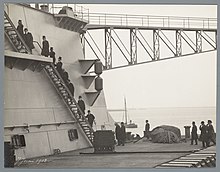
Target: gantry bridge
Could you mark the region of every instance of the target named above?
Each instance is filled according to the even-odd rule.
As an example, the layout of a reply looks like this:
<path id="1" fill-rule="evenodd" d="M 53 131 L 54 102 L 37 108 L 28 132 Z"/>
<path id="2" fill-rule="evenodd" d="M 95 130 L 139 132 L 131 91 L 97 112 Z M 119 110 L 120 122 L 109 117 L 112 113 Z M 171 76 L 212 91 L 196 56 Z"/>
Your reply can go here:
<path id="1" fill-rule="evenodd" d="M 90 49 L 98 59 L 99 59 L 103 62 L 104 70 L 119 68 L 132 65 L 152 62 L 196 54 L 217 50 L 217 18 L 180 17 L 170 16 L 133 15 L 115 14 L 89 13 L 89 16 L 83 15 L 85 20 L 86 17 L 89 22 L 84 29 L 85 32 L 81 34 L 82 43 L 85 55 L 87 58 L 85 47 Z M 119 56 L 112 53 L 117 50 L 124 59 L 124 63 L 114 64 L 114 61 L 118 61 Z M 101 36 L 104 41 L 100 44 Z M 92 33 L 96 30 L 96 34 Z M 123 39 L 127 36 L 127 40 Z M 138 53 L 141 49 L 142 53 Z M 120 34 L 124 31 L 124 34 Z"/>

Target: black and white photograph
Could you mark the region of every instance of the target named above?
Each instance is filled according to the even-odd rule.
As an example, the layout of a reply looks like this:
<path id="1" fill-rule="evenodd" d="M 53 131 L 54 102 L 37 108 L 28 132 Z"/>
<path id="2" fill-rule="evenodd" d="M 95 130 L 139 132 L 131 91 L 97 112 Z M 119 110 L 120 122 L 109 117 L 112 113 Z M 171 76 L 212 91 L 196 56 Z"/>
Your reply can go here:
<path id="1" fill-rule="evenodd" d="M 173 169 L 206 168 L 207 170 L 216 168 L 217 92 L 217 5 L 209 4 L 135 4 L 89 3 L 50 3 L 42 3 L 4 3 L 4 25 L 3 43 L 4 51 L 2 56 L 4 60 L 3 75 L 3 108 L 4 168 L 11 169 Z"/>

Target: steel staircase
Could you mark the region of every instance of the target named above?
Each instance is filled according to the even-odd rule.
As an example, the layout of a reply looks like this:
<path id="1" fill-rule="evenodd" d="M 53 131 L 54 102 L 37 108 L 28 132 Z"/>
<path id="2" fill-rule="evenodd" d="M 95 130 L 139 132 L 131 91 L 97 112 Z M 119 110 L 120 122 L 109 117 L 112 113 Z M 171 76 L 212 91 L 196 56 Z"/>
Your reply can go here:
<path id="1" fill-rule="evenodd" d="M 94 132 L 92 128 L 85 117 L 83 113 L 79 107 L 76 101 L 69 90 L 62 78 L 58 72 L 55 68 L 53 64 L 49 65 L 47 65 L 45 69 L 47 75 L 50 79 L 57 91 L 63 100 L 65 104 L 71 113 L 72 117 L 78 122 L 81 127 L 81 128 L 89 140 L 92 145 L 93 143 L 93 137 L 94 139 L 93 132 Z"/>
<path id="2" fill-rule="evenodd" d="M 71 113 L 72 117 L 78 122 L 83 132 L 84 132 L 92 147 L 93 145 L 93 137 L 94 139 L 93 132 L 94 132 L 92 128 L 85 117 L 71 93 L 60 75 L 53 64 L 46 65 L 44 69 L 45 72 L 50 79 L 52 83 L 63 100 L 65 104 Z M 22 53 L 29 53 L 30 51 L 21 36 L 17 31 L 17 30 L 12 22 L 6 12 L 4 14 L 4 22 L 5 34 L 8 38 L 13 47 L 14 47 L 15 51 Z M 18 38 L 22 41 L 18 41 L 17 39 Z M 39 44 L 38 42 L 39 47 L 41 48 Z"/>
<path id="3" fill-rule="evenodd" d="M 30 53 L 30 49 L 28 47 L 25 43 L 22 37 L 21 36 L 18 32 L 12 21 L 10 19 L 6 12 L 4 10 L 4 32 L 6 36 L 12 45 L 14 49 L 18 52 L 23 53 Z M 19 39 L 21 41 L 18 41 L 18 37 Z"/>

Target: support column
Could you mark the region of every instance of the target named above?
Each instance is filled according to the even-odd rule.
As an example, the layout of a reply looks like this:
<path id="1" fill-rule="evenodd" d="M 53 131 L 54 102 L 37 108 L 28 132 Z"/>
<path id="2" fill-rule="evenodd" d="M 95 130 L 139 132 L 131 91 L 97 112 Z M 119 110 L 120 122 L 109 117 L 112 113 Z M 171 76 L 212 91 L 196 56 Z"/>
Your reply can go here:
<path id="1" fill-rule="evenodd" d="M 154 56 L 154 60 L 158 60 L 160 56 L 160 52 L 159 37 L 159 30 L 153 30 L 153 46 Z"/>
<path id="2" fill-rule="evenodd" d="M 111 69 L 112 67 L 112 38 L 111 34 L 112 28 L 106 28 L 105 31 L 105 69 Z"/>
<path id="3" fill-rule="evenodd" d="M 83 34 L 80 34 L 81 38 L 81 42 L 83 51 L 84 58 L 85 60 L 85 33 L 81 33 Z"/>
<path id="4" fill-rule="evenodd" d="M 176 56 L 181 56 L 182 54 L 182 40 L 181 37 L 182 39 L 181 34 L 181 30 L 176 30 Z"/>
<path id="5" fill-rule="evenodd" d="M 198 53 L 202 52 L 202 40 L 201 31 L 196 31 L 196 52 Z"/>
<path id="6" fill-rule="evenodd" d="M 137 38 L 136 33 L 137 35 L 137 29 L 130 29 L 130 56 L 131 54 L 130 64 L 137 64 Z"/>

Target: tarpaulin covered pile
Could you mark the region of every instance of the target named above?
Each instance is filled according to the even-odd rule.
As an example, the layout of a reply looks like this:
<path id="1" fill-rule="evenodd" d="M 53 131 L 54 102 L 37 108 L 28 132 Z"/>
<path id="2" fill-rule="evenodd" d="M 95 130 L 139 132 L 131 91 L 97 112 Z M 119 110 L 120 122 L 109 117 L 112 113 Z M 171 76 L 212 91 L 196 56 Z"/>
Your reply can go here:
<path id="1" fill-rule="evenodd" d="M 155 128 L 151 131 L 151 134 L 152 142 L 157 143 L 176 143 L 180 142 L 181 134 L 180 129 L 176 127 L 172 126 L 164 125 L 160 126 L 159 126 Z"/>

